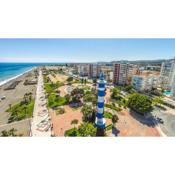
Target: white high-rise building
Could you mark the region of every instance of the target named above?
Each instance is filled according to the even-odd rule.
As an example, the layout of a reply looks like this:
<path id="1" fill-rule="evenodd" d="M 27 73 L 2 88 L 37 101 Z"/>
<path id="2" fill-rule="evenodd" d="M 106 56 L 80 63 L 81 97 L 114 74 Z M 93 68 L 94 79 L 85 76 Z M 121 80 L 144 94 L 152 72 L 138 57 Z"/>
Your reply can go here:
<path id="1" fill-rule="evenodd" d="M 171 98 L 175 99 L 175 59 L 171 59 L 173 60 L 168 60 L 162 63 L 161 70 L 161 80 L 164 88 L 168 88 L 167 87 L 171 88 L 171 92 L 172 92 Z"/>
<path id="2" fill-rule="evenodd" d="M 161 71 L 160 75 L 162 79 L 163 82 L 164 80 L 164 83 L 171 84 L 171 82 L 173 78 L 174 73 L 175 59 L 171 60 L 168 60 L 162 63 L 161 67 Z"/>
<path id="3" fill-rule="evenodd" d="M 152 90 L 152 88 L 156 88 L 159 84 L 159 76 L 155 75 L 134 75 L 132 78 L 131 85 L 137 89 L 139 91 L 145 91 Z"/>
<path id="4" fill-rule="evenodd" d="M 169 78 L 171 88 L 172 94 L 171 93 L 171 98 L 175 100 L 175 60 L 172 64 L 172 65 Z"/>
<path id="5" fill-rule="evenodd" d="M 88 76 L 88 72 L 89 68 L 88 70 L 88 64 L 79 64 L 78 67 L 78 72 L 80 76 Z"/>

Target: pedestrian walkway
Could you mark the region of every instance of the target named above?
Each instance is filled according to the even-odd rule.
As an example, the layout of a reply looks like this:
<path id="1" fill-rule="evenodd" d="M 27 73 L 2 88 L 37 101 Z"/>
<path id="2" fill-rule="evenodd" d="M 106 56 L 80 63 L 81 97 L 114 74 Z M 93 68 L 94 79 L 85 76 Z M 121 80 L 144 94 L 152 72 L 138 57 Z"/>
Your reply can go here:
<path id="1" fill-rule="evenodd" d="M 47 136 L 45 137 L 51 136 L 51 120 L 48 111 L 47 107 L 47 103 L 45 94 L 43 78 L 42 73 L 42 71 L 40 71 L 39 74 L 37 88 L 35 103 L 34 109 L 32 122 L 31 125 L 31 133 L 30 135 L 34 137 L 42 137 Z"/>

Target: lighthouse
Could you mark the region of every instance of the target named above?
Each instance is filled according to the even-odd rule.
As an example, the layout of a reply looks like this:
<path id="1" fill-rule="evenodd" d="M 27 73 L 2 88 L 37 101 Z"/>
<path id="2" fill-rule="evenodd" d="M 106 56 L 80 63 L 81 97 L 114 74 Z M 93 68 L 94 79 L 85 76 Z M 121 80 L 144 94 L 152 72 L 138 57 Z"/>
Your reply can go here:
<path id="1" fill-rule="evenodd" d="M 97 109 L 96 124 L 97 130 L 100 130 L 100 134 L 101 132 L 102 131 L 103 131 L 105 127 L 105 120 L 103 114 L 104 116 L 104 103 L 105 89 L 106 81 L 105 81 L 103 73 L 102 74 L 101 72 L 100 77 L 98 81 L 98 94 Z M 98 132 L 97 134 L 99 135 Z"/>

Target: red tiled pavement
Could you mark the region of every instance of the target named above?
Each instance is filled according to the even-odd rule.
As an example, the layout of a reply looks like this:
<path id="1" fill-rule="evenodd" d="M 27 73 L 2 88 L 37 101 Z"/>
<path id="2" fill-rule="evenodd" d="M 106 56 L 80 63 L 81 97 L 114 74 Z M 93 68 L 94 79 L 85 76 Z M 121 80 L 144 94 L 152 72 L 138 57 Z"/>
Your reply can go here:
<path id="1" fill-rule="evenodd" d="M 119 136 L 160 136 L 160 135 L 156 127 L 150 127 L 141 123 L 132 117 L 127 110 L 123 110 L 123 111 L 117 113 L 119 120 L 117 124 L 116 123 L 116 128 L 120 131 L 118 135 Z"/>
<path id="2" fill-rule="evenodd" d="M 55 111 L 51 110 L 50 111 L 51 118 L 53 125 L 53 131 L 55 136 L 64 136 L 65 131 L 69 129 L 73 128 L 73 125 L 71 125 L 71 121 L 75 119 L 77 119 L 79 121 L 78 126 L 82 121 L 82 116 L 81 109 L 74 109 L 68 106 L 64 106 L 66 112 L 64 114 L 60 115 L 56 115 Z"/>

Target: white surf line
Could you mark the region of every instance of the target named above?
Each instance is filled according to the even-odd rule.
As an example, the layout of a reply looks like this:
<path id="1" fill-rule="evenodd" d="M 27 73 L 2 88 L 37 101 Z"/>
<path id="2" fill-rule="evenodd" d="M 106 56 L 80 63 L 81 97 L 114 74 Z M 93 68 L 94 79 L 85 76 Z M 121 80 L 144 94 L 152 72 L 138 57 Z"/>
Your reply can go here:
<path id="1" fill-rule="evenodd" d="M 8 79 L 4 80 L 0 82 L 0 87 L 11 81 L 16 79 L 21 76 L 31 71 L 37 67 L 35 67 L 33 68 L 28 70 L 15 76 Z"/>

